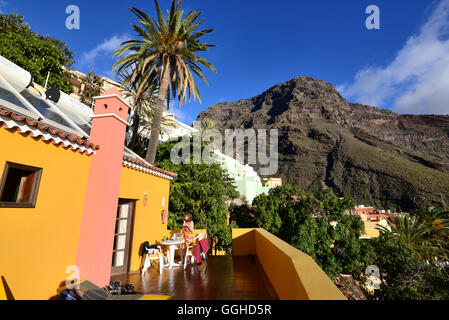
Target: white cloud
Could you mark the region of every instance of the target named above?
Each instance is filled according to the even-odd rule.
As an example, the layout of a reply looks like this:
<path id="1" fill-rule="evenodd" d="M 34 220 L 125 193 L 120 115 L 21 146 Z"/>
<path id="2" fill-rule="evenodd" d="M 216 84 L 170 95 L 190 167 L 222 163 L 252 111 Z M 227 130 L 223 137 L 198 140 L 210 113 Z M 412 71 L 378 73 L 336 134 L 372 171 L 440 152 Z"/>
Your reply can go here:
<path id="1" fill-rule="evenodd" d="M 171 101 L 170 105 L 170 109 L 169 109 L 165 112 L 171 113 L 175 115 L 175 119 L 188 125 L 190 125 L 191 119 L 190 115 L 186 114 L 183 109 L 179 107 L 178 103 L 176 103 L 173 101 Z"/>
<path id="2" fill-rule="evenodd" d="M 449 114 L 449 0 L 441 0 L 430 16 L 428 20 L 421 28 L 418 34 L 410 37 L 391 63 L 384 67 L 370 66 L 361 70 L 356 74 L 353 82 L 347 85 L 338 86 L 344 96 L 353 101 L 369 105 L 384 106 L 392 101 L 395 110 L 400 113 L 437 114 Z"/>
<path id="3" fill-rule="evenodd" d="M 81 64 L 86 64 L 90 63 L 98 57 L 105 54 L 109 54 L 111 55 L 118 49 L 119 49 L 121 44 L 126 41 L 131 39 L 128 34 L 123 34 L 121 35 L 114 35 L 112 38 L 104 40 L 101 44 L 97 45 L 95 48 L 88 52 L 86 52 L 82 55 Z"/>

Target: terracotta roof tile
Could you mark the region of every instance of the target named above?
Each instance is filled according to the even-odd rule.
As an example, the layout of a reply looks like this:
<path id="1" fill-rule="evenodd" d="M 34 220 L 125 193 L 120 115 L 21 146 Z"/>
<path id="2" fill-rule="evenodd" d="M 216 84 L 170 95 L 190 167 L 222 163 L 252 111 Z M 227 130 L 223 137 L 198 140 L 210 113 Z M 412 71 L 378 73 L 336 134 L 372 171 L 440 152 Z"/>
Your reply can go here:
<path id="1" fill-rule="evenodd" d="M 89 142 L 88 140 L 82 139 L 38 121 L 33 120 L 25 116 L 17 114 L 10 110 L 0 108 L 0 116 L 8 117 L 12 120 L 25 123 L 28 127 L 33 127 L 40 130 L 45 131 L 52 135 L 69 141 L 89 149 L 98 150 L 99 146 Z M 178 174 L 164 170 L 140 160 L 128 157 L 124 157 L 123 160 L 127 162 L 155 172 L 172 178 L 176 178 Z M 46 141 L 52 141 L 56 145 L 68 148 L 82 152 L 80 149 L 72 146 L 66 146 L 63 141 L 56 141 L 55 139 L 42 136 L 42 134 L 38 134 L 34 137 Z M 7 128 L 16 130 L 24 134 L 28 132 L 21 132 L 20 128 L 16 126 Z M 5 121 L 0 120 L 0 125 L 7 127 Z"/>
<path id="2" fill-rule="evenodd" d="M 25 123 L 27 126 L 35 128 L 49 133 L 60 138 L 69 140 L 71 142 L 94 150 L 98 150 L 99 146 L 89 142 L 89 141 L 75 136 L 60 130 L 38 121 L 33 120 L 25 116 L 17 114 L 10 110 L 0 108 L 0 116 L 8 117 L 13 120 Z M 40 135 L 41 140 L 52 140 L 55 144 L 59 145 L 63 144 L 61 142 L 57 142 L 53 139 L 46 139 Z M 5 122 L 0 120 L 0 124 L 5 127 Z M 16 125 L 16 129 L 20 132 L 20 127 L 19 129 Z M 73 146 L 72 149 L 76 149 Z"/>
<path id="3" fill-rule="evenodd" d="M 148 169 L 161 173 L 170 177 L 175 178 L 177 177 L 177 174 L 162 169 L 139 160 L 127 157 L 124 157 L 124 160 L 133 164 L 135 164 Z"/>

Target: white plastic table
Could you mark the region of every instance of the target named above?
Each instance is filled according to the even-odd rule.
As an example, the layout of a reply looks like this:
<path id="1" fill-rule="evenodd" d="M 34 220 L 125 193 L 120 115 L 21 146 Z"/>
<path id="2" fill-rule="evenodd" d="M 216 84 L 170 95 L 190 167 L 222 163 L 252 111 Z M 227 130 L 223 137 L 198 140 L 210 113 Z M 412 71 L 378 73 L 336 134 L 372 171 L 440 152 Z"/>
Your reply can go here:
<path id="1" fill-rule="evenodd" d="M 174 262 L 174 253 L 177 247 L 185 242 L 186 241 L 181 239 L 179 240 L 165 240 L 161 242 L 162 245 L 167 246 L 169 247 L 168 252 L 168 257 L 169 263 L 166 265 L 163 266 L 166 268 L 172 269 L 174 267 L 179 267 L 182 265 Z"/>

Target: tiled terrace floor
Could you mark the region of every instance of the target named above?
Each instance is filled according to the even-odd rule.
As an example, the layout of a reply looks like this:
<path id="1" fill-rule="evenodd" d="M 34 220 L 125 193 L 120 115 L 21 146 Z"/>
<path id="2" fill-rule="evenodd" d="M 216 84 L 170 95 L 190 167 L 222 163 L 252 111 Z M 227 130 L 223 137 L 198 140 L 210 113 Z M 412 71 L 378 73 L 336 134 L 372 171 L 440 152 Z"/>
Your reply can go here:
<path id="1" fill-rule="evenodd" d="M 207 270 L 203 264 L 201 271 L 191 266 L 187 266 L 185 271 L 181 268 L 173 268 L 172 270 L 164 269 L 163 274 L 159 274 L 157 263 L 150 267 L 144 277 L 137 273 L 112 277 L 111 281 L 119 281 L 123 284 L 134 284 L 136 293 L 153 294 L 160 294 L 174 296 L 174 300 L 273 300 L 278 299 L 276 294 L 257 259 L 258 258 L 223 256 L 209 257 Z"/>

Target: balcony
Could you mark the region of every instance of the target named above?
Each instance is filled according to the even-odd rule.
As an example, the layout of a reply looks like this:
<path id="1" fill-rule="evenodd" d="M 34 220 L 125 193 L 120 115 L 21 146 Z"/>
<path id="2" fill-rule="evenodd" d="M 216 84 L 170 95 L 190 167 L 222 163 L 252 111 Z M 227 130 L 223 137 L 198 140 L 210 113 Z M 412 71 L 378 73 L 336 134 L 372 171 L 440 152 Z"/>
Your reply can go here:
<path id="1" fill-rule="evenodd" d="M 136 292 L 148 294 L 159 294 L 173 296 L 175 300 L 273 300 L 278 299 L 276 294 L 257 259 L 253 259 L 246 257 L 216 256 L 211 256 L 208 261 L 208 269 L 203 265 L 200 271 L 196 267 L 188 266 L 185 271 L 181 268 L 175 268 L 171 270 L 165 269 L 161 275 L 157 266 L 150 267 L 144 277 L 137 273 L 126 275 L 113 277 L 112 280 L 134 285 Z"/>
<path id="2" fill-rule="evenodd" d="M 157 267 L 151 267 L 144 277 L 137 273 L 113 277 L 112 281 L 134 284 L 137 293 L 171 295 L 176 300 L 327 300 L 346 300 L 343 295 L 312 258 L 286 243 L 263 229 L 233 229 L 233 256 L 215 256 L 209 257 L 208 269 L 203 265 L 200 271 L 189 265 L 184 272 L 183 268 L 165 269 L 160 275 Z"/>

